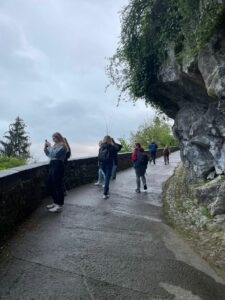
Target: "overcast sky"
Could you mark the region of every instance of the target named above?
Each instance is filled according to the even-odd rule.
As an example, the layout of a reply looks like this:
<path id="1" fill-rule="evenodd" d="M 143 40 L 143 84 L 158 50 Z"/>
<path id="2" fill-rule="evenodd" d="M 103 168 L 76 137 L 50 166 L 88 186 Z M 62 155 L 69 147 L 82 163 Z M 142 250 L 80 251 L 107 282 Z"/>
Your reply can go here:
<path id="1" fill-rule="evenodd" d="M 109 81 L 105 73 L 107 62 L 106 58 L 114 54 L 119 40 L 120 29 L 119 12 L 128 1 L 123 0 L 0 0 L 0 138 L 7 129 L 9 124 L 19 115 L 27 124 L 32 144 L 32 153 L 34 157 L 43 160 L 42 145 L 45 139 L 51 140 L 52 133 L 58 131 L 67 137 L 73 148 L 73 156 L 95 154 L 98 141 L 106 134 L 106 123 L 109 129 L 109 134 L 115 137 L 129 137 L 130 132 L 135 130 L 144 120 L 152 118 L 154 114 L 152 108 L 146 108 L 143 102 L 138 102 L 135 107 L 130 103 L 123 102 L 117 107 L 118 93 L 115 88 L 109 88 L 105 94 L 105 88 Z"/>

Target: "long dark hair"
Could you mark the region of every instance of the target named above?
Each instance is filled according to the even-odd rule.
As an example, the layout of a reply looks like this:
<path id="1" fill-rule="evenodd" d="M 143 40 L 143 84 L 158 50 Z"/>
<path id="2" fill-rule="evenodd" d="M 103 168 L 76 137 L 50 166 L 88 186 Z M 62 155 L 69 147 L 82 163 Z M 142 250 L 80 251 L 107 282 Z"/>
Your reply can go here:
<path id="1" fill-rule="evenodd" d="M 66 138 L 64 136 L 65 147 L 66 145 L 67 155 L 66 154 L 67 158 L 70 158 L 71 154 L 71 149 L 69 144 Z"/>

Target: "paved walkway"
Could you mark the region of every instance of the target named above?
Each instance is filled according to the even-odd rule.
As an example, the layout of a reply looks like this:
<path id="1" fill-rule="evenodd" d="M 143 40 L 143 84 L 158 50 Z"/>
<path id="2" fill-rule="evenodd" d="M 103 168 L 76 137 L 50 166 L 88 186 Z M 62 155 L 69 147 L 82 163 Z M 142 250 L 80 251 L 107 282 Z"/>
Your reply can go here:
<path id="1" fill-rule="evenodd" d="M 161 185 L 172 173 L 179 160 L 179 155 L 176 153 L 171 156 L 171 163 L 168 167 L 163 165 L 162 159 L 157 160 L 157 166 L 149 166 L 147 180 L 149 188 L 148 193 L 135 194 L 135 178 L 133 169 L 118 173 L 117 181 L 111 183 L 110 196 L 109 200 L 103 200 L 101 189 L 90 184 L 74 190 L 67 195 L 64 213 L 52 215 L 47 213 L 44 206 L 37 210 L 16 235 L 0 257 L 0 299 L 55 299 L 101 299 L 105 300 L 112 299 L 143 300 L 147 299 L 206 300 L 220 300 L 225 299 L 225 286 L 208 265 L 187 246 L 163 221 L 160 197 Z"/>

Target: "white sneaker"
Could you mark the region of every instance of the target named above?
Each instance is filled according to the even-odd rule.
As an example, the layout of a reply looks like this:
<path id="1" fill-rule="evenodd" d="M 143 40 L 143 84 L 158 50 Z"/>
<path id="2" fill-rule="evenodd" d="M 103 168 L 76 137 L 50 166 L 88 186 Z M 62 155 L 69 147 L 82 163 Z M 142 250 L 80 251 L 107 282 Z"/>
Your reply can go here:
<path id="1" fill-rule="evenodd" d="M 102 187 L 104 188 L 105 186 L 103 183 Z"/>
<path id="2" fill-rule="evenodd" d="M 97 182 L 93 184 L 96 186 L 99 186 L 100 184 L 101 183 Z"/>
<path id="3" fill-rule="evenodd" d="M 103 195 L 103 199 L 106 199 L 110 197 L 107 195 Z"/>
<path id="4" fill-rule="evenodd" d="M 56 204 L 53 208 L 49 209 L 49 212 L 53 212 L 53 213 L 57 212 L 61 212 L 63 207 Z"/>
<path id="5" fill-rule="evenodd" d="M 55 205 L 57 204 L 53 203 L 46 206 L 47 209 L 52 209 L 54 206 L 55 208 Z"/>

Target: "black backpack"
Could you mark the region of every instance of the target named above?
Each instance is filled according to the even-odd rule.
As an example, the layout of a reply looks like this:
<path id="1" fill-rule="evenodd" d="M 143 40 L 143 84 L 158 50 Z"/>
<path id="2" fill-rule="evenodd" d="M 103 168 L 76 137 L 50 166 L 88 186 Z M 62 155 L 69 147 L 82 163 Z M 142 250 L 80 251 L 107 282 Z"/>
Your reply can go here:
<path id="1" fill-rule="evenodd" d="M 164 154 L 167 155 L 169 154 L 169 149 L 167 148 L 164 149 Z"/>
<path id="2" fill-rule="evenodd" d="M 106 163 L 110 161 L 110 151 L 109 146 L 104 146 L 100 148 L 99 151 L 99 157 L 98 155 L 99 162 Z"/>
<path id="3" fill-rule="evenodd" d="M 139 166 L 143 166 L 147 167 L 149 159 L 148 155 L 144 152 L 138 151 L 137 152 L 137 161 Z"/>

